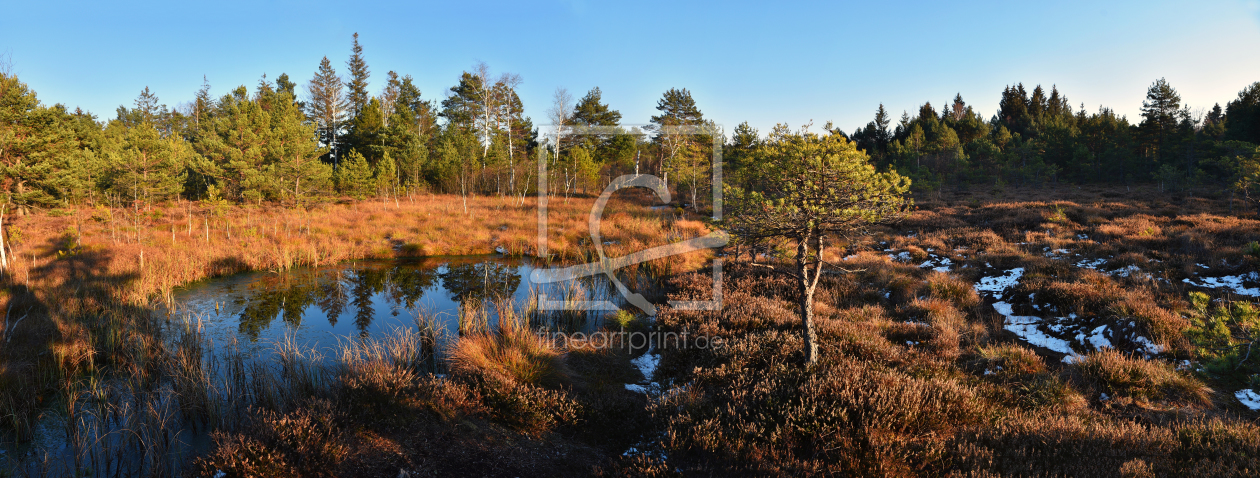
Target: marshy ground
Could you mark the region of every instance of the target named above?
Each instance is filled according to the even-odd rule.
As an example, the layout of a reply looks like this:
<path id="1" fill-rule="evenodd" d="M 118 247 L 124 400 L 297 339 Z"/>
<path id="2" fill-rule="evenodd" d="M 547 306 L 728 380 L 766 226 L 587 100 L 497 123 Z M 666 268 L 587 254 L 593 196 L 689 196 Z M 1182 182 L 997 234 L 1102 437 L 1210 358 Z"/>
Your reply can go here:
<path id="1" fill-rule="evenodd" d="M 912 217 L 832 250 L 828 260 L 854 272 L 825 275 L 816 298 L 821 359 L 817 367 L 803 367 L 794 284 L 768 266 L 779 264 L 773 247 L 753 265 L 727 250 L 721 312 L 678 311 L 665 306 L 654 320 L 626 313 L 609 316 L 606 327 L 686 337 L 645 348 L 617 342 L 601 348 L 543 340 L 533 333 L 540 316 L 520 304 L 499 304 L 503 327 L 469 327 L 435 366 L 431 338 L 422 328 L 344 348 L 326 365 L 290 348 L 273 367 L 252 367 L 239 358 L 223 357 L 214 367 L 198 352 L 196 330 L 169 339 L 176 345 L 145 344 L 142 325 L 135 325 L 114 344 L 93 334 L 110 328 L 73 327 L 90 312 L 44 306 L 51 345 L 55 359 L 43 381 L 16 382 L 12 357 L 4 378 L 50 398 L 76 377 L 129 371 L 133 383 L 180 392 L 173 410 L 213 432 L 209 451 L 167 467 L 150 451 L 141 452 L 149 465 L 121 469 L 152 474 L 255 476 L 905 476 L 1053 474 L 1080 476 L 1251 475 L 1260 470 L 1260 414 L 1245 391 L 1260 392 L 1260 358 L 1248 354 L 1258 324 L 1251 303 L 1260 300 L 1260 252 L 1248 245 L 1260 239 L 1257 214 L 1221 198 L 1122 188 L 1075 187 L 937 194 L 921 198 Z M 344 239 L 373 229 L 323 220 L 314 224 L 355 249 L 315 255 L 331 260 L 365 254 L 385 257 L 425 246 L 405 232 L 380 233 L 362 242 Z M 709 299 L 713 283 L 700 257 L 653 269 L 673 299 Z M 70 266 L 74 260 L 45 255 L 36 257 L 30 295 L 74 284 Z M 508 225 L 474 226 L 486 238 L 448 243 L 497 245 L 488 236 L 519 234 L 527 247 L 535 218 L 526 210 L 492 213 Z M 661 218 L 626 207 L 621 255 L 663 234 Z M 162 435 L 156 419 L 136 419 L 141 439 L 117 445 L 152 448 Z M 580 260 L 584 209 L 575 204 L 565 245 Z M 117 317 L 132 287 L 103 294 L 100 307 Z M 702 234 L 704 223 L 682 216 L 668 233 L 681 238 Z M 97 221 L 98 254 L 113 253 L 106 221 Z M 93 347 L 77 360 L 66 344 L 78 333 Z M 67 229 L 64 217 L 23 227 L 29 231 Z M 178 281 L 207 276 L 207 259 L 199 259 Z M 276 267 L 258 251 L 241 269 Z M 75 408 L 62 398 L 57 414 L 110 409 L 105 406 Z M 20 267 L 6 276 L 11 292 L 22 286 Z M 229 380 L 209 385 L 206 369 L 219 370 Z M 141 295 L 161 298 L 163 288 L 149 285 Z M 334 215 L 355 222 L 371 214 Z M 101 268 L 121 276 L 121 265 Z M 420 225 L 417 238 L 435 228 Z"/>

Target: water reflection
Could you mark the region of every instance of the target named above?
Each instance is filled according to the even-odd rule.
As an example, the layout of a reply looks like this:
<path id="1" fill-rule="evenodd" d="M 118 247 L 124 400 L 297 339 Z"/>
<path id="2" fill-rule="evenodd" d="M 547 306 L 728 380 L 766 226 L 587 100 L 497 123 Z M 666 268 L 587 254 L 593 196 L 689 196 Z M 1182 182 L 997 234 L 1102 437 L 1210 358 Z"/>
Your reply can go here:
<path id="1" fill-rule="evenodd" d="M 212 339 L 219 343 L 237 342 L 254 345 L 256 351 L 269 343 L 289 336 L 307 344 L 335 344 L 338 339 L 385 334 L 395 327 L 414 327 L 419 313 L 438 317 L 438 325 L 453 333 L 458 329 L 457 322 L 461 305 L 475 305 L 507 301 L 526 303 L 532 294 L 545 289 L 551 297 L 581 299 L 597 295 L 613 301 L 613 290 L 603 277 L 586 278 L 579 284 L 552 284 L 546 289 L 530 284 L 527 278 L 534 267 L 526 260 L 484 256 L 480 257 L 441 258 L 404 262 L 360 262 L 336 267 L 299 269 L 283 273 L 250 273 L 207 281 L 190 287 L 176 294 L 179 310 L 202 318 Z M 591 312 L 588 317 L 599 317 L 603 312 Z M 585 313 L 578 322 L 589 324 Z"/>

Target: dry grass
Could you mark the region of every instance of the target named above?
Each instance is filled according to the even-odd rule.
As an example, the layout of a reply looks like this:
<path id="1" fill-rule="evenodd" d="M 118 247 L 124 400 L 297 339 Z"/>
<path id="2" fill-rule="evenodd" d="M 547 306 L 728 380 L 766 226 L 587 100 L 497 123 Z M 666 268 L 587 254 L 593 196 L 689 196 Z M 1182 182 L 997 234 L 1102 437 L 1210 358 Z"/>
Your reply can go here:
<path id="1" fill-rule="evenodd" d="M 1202 406 L 1210 405 L 1210 391 L 1202 382 L 1176 371 L 1168 363 L 1137 358 L 1108 348 L 1088 355 L 1077 365 L 1082 374 L 1096 382 L 1096 388 L 1121 404 L 1135 402 L 1140 405 L 1156 402 L 1162 402 L 1174 404 Z"/>
<path id="2" fill-rule="evenodd" d="M 557 387 L 570 380 L 562 351 L 558 350 L 551 341 L 524 327 L 507 327 L 490 332 L 478 332 L 460 337 L 451 352 L 451 368 L 454 373 L 483 378 L 496 383 L 508 385 L 531 385 L 549 387 Z"/>

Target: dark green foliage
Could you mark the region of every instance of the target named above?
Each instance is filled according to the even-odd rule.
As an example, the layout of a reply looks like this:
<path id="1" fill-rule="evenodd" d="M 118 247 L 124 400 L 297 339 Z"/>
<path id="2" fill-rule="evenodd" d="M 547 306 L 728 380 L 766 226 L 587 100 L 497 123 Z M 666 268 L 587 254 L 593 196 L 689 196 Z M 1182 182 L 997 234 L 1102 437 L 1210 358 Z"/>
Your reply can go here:
<path id="1" fill-rule="evenodd" d="M 337 189 L 342 193 L 360 199 L 371 196 L 375 191 L 374 177 L 372 167 L 363 156 L 353 149 L 347 154 L 345 159 L 337 169 L 335 175 Z"/>
<path id="2" fill-rule="evenodd" d="M 1225 133 L 1226 138 L 1239 141 L 1244 141 L 1255 144 L 1260 144 L 1260 82 L 1256 82 L 1245 88 L 1238 94 L 1238 98 L 1228 103 L 1226 112 Z M 1219 115 L 1219 104 L 1215 111 Z"/>

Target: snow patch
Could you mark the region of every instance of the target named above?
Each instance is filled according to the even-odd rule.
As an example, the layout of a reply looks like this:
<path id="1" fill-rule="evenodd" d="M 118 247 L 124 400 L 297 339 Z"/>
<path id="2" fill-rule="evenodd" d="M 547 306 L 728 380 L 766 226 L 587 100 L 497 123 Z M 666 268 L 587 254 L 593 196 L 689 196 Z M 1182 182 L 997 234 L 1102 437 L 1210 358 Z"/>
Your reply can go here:
<path id="1" fill-rule="evenodd" d="M 1000 276 L 988 277 L 981 278 L 980 280 L 974 287 L 977 292 L 988 292 L 999 293 L 1016 285 L 1024 272 L 1024 268 L 1020 267 L 1006 271 L 1004 275 Z"/>
<path id="2" fill-rule="evenodd" d="M 637 367 L 645 378 L 645 382 L 652 383 L 653 376 L 656 368 L 659 366 L 660 356 L 652 354 L 654 350 L 650 348 L 648 351 L 641 356 L 630 362 Z M 628 384 L 625 385 L 626 390 L 641 393 L 647 393 L 648 387 L 638 384 Z"/>
<path id="3" fill-rule="evenodd" d="M 1143 347 L 1145 355 L 1149 356 L 1158 354 L 1164 352 L 1164 346 L 1155 343 L 1146 337 L 1136 336 L 1131 340 L 1135 343 Z"/>
<path id="4" fill-rule="evenodd" d="M 1095 270 L 1102 266 L 1106 264 L 1106 259 L 1097 259 L 1092 261 L 1088 260 L 1080 261 L 1075 264 L 1076 267 L 1081 268 L 1091 269 Z"/>
<path id="5" fill-rule="evenodd" d="M 1076 340 L 1081 343 L 1090 346 L 1095 350 L 1099 350 L 1105 347 L 1113 347 L 1109 339 L 1106 339 L 1107 325 L 1103 325 L 1096 328 L 1088 335 L 1081 333 L 1076 336 Z"/>
<path id="6" fill-rule="evenodd" d="M 1251 389 L 1244 389 L 1235 393 L 1235 397 L 1245 406 L 1252 410 L 1260 410 L 1260 394 Z"/>
<path id="7" fill-rule="evenodd" d="M 1110 272 L 1109 275 L 1125 278 L 1123 277 L 1130 277 L 1130 275 L 1135 275 L 1141 272 L 1141 269 L 1134 265 L 1129 265 L 1127 267 Z"/>
<path id="8" fill-rule="evenodd" d="M 1182 280 L 1183 282 L 1195 286 L 1207 288 L 1232 288 L 1235 294 L 1256 297 L 1260 297 L 1260 288 L 1247 288 L 1243 286 L 1244 277 L 1238 275 L 1213 278 L 1211 277 L 1204 277 L 1200 278 L 1202 283 L 1195 282 L 1188 278 Z M 1256 282 L 1256 273 L 1253 272 L 1245 278 Z"/>
<path id="9" fill-rule="evenodd" d="M 1075 353 L 1071 348 L 1069 342 L 1049 335 L 1039 329 L 1037 325 L 1042 322 L 1042 318 L 1031 316 L 1015 316 L 1011 304 L 1004 302 L 998 302 L 993 304 L 995 310 L 1006 318 L 1004 328 L 1016 334 L 1023 340 L 1033 345 L 1049 349 L 1059 353 L 1075 355 Z"/>

